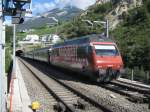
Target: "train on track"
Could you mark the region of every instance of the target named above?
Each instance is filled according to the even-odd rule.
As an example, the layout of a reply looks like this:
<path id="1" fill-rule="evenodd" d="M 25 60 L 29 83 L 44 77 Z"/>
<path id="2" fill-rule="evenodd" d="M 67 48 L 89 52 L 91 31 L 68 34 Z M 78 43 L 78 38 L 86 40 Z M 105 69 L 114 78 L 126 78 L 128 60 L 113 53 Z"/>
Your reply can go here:
<path id="1" fill-rule="evenodd" d="M 114 79 L 117 79 L 123 71 L 123 63 L 122 58 L 116 44 L 114 42 L 102 37 L 103 36 L 95 35 L 90 35 L 86 36 L 74 39 L 71 39 L 58 44 L 52 45 L 48 47 L 45 48 L 35 49 L 31 51 L 23 53 L 23 57 L 48 63 L 52 65 L 58 66 L 73 71 L 78 72 L 91 78 L 99 82 L 108 82 Z"/>

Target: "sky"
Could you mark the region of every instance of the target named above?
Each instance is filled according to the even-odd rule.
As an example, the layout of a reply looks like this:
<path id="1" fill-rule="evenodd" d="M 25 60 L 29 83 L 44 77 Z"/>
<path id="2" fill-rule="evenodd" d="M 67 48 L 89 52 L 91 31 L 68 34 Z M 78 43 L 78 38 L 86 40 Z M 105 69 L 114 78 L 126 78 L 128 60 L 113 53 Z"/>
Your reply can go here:
<path id="1" fill-rule="evenodd" d="M 33 14 L 35 14 L 45 12 L 49 10 L 53 9 L 57 7 L 62 8 L 66 6 L 66 5 L 70 5 L 75 6 L 81 9 L 85 9 L 90 5 L 94 4 L 96 0 L 32 0 L 32 10 Z"/>
<path id="2" fill-rule="evenodd" d="M 96 0 L 32 0 L 32 6 L 31 4 L 32 9 L 31 7 L 32 12 L 32 16 L 34 16 L 41 13 L 52 10 L 52 9 L 57 8 L 62 8 L 69 5 L 71 6 L 75 6 L 76 7 L 84 10 L 85 9 L 89 6 L 95 3 Z M 11 19 L 10 17 L 6 17 L 5 22 L 6 24 L 10 24 L 11 23 Z M 29 7 L 29 5 L 26 5 L 26 7 Z"/>

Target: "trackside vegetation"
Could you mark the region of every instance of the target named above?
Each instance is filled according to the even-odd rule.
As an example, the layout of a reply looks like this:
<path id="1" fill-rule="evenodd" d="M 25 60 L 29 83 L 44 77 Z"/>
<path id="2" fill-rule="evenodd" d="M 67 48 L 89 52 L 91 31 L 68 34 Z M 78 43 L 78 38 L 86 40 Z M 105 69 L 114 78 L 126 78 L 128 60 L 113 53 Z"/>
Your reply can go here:
<path id="1" fill-rule="evenodd" d="M 148 75 L 150 70 L 150 2 L 149 0 L 145 0 L 143 5 L 134 9 L 130 10 L 128 13 L 124 13 L 121 17 L 123 20 L 114 30 L 110 32 L 111 37 L 116 41 L 120 49 L 121 53 L 123 57 L 124 63 L 127 73 L 125 77 L 130 78 L 131 78 L 131 70 L 134 70 L 134 76 L 136 80 L 143 80 L 150 83 L 149 80 L 150 80 Z M 77 17 L 73 20 L 64 26 L 64 28 L 60 29 L 60 34 L 68 38 L 77 37 L 84 35 L 97 33 L 101 33 L 105 30 L 101 27 L 95 25 L 92 30 L 91 26 L 86 23 L 85 23 L 81 20 L 89 20 L 93 21 L 98 20 L 104 20 L 105 15 L 117 4 L 113 4 L 108 2 L 107 4 L 101 5 L 92 6 L 87 10 L 86 15 L 81 16 Z"/>
<path id="2" fill-rule="evenodd" d="M 112 31 L 110 33 L 111 37 L 116 41 L 120 49 L 121 53 L 123 57 L 124 63 L 125 68 L 127 68 L 127 75 L 124 77 L 131 78 L 131 70 L 134 69 L 134 72 L 135 76 L 139 77 L 137 80 L 147 81 L 148 80 L 150 84 L 150 79 L 147 78 L 146 73 L 150 72 L 150 0 L 144 0 L 142 6 L 136 8 L 131 10 L 126 13 L 122 14 L 121 17 L 123 21 Z M 109 2 L 102 5 L 95 5 L 91 6 L 83 13 L 75 17 L 71 20 L 67 22 L 63 23 L 60 23 L 59 26 L 52 27 L 52 28 L 45 27 L 37 29 L 36 28 L 34 32 L 29 32 L 32 33 L 41 35 L 45 34 L 56 33 L 55 31 L 56 27 L 57 27 L 58 31 L 57 33 L 63 37 L 69 39 L 76 37 L 79 37 L 90 34 L 96 34 L 101 33 L 105 30 L 102 26 L 95 24 L 92 26 L 86 22 L 82 21 L 84 20 L 99 21 L 104 21 L 105 16 L 109 13 L 108 12 L 112 10 L 118 2 L 113 3 Z M 18 33 L 19 36 L 22 37 L 28 34 L 29 33 Z"/>
<path id="3" fill-rule="evenodd" d="M 121 50 L 121 52 L 124 58 L 125 67 L 129 68 L 134 69 L 135 73 L 134 74 L 138 76 L 139 75 L 141 75 L 139 79 L 142 77 L 145 78 L 144 72 L 147 72 L 147 74 L 150 70 L 150 2 L 149 0 L 145 0 L 143 6 L 141 7 L 139 7 L 129 11 L 126 15 L 123 15 L 123 22 L 112 32 L 113 38 L 114 36 Z M 132 71 L 128 69 L 128 71 L 129 71 L 131 72 Z"/>
<path id="4" fill-rule="evenodd" d="M 13 32 L 13 30 L 11 26 L 6 26 L 6 45 L 5 58 L 5 72 L 8 73 L 12 59 L 11 54 L 12 56 L 12 44 L 13 34 L 12 30 Z"/>

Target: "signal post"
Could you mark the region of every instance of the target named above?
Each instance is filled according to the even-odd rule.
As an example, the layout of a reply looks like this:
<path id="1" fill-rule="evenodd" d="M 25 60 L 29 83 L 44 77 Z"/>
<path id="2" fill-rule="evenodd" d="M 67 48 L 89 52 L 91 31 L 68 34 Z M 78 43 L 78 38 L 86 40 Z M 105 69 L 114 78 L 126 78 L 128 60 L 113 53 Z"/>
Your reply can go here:
<path id="1" fill-rule="evenodd" d="M 14 22 L 14 24 L 19 24 L 23 22 L 24 20 L 24 15 L 22 15 L 20 14 L 24 11 L 25 13 L 25 9 L 23 9 L 23 6 L 28 3 L 29 5 L 31 1 L 32 0 L 0 0 L 0 112 L 5 112 L 6 110 L 6 104 L 5 106 L 6 102 L 6 95 L 5 97 L 6 90 L 4 90 L 4 86 L 6 85 L 7 81 L 4 81 L 5 73 L 5 26 L 3 22 L 4 22 L 3 19 L 4 21 L 4 16 L 11 16 L 12 18 L 12 22 Z M 12 2 L 10 3 L 15 5 L 14 6 L 12 5 L 9 6 L 9 3 Z M 15 69 L 15 65 L 14 63 L 14 67 Z"/>
<path id="2" fill-rule="evenodd" d="M 3 22 L 3 10 L 2 3 L 3 5 L 2 0 L 0 0 L 0 112 L 2 112 L 6 111 L 6 110 L 5 106 L 6 107 L 5 103 L 6 105 L 6 95 L 5 97 L 6 87 L 4 90 L 4 86 L 7 84 L 4 84 L 4 80 L 3 80 L 5 76 L 5 26 Z"/>

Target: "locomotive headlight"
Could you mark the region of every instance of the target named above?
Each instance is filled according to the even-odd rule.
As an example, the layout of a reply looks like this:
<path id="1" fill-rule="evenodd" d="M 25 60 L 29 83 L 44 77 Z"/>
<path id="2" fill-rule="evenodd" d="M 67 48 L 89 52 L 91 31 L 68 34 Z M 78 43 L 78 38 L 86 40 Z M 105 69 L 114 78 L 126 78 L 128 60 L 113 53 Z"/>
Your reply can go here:
<path id="1" fill-rule="evenodd" d="M 126 73 L 125 69 L 121 68 L 120 71 L 121 74 L 125 74 Z"/>
<path id="2" fill-rule="evenodd" d="M 106 69 L 99 69 L 99 74 L 106 74 Z"/>
<path id="3" fill-rule="evenodd" d="M 118 70 L 120 68 L 122 67 L 119 65 L 117 65 Z"/>
<path id="4" fill-rule="evenodd" d="M 90 46 L 94 46 L 91 42 L 90 45 Z"/>
<path id="5" fill-rule="evenodd" d="M 102 66 L 98 66 L 99 69 L 100 67 L 100 69 L 104 67 Z"/>
<path id="6" fill-rule="evenodd" d="M 123 67 L 123 66 L 119 64 L 115 66 L 119 69 L 122 69 Z"/>
<path id="7" fill-rule="evenodd" d="M 98 60 L 97 59 L 96 63 L 102 63 L 104 61 Z"/>

